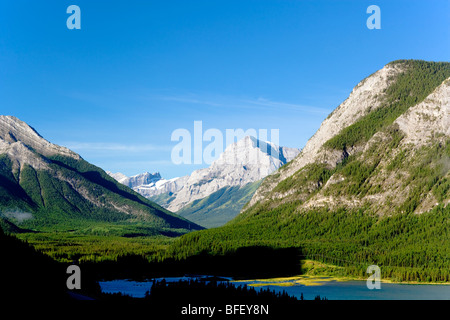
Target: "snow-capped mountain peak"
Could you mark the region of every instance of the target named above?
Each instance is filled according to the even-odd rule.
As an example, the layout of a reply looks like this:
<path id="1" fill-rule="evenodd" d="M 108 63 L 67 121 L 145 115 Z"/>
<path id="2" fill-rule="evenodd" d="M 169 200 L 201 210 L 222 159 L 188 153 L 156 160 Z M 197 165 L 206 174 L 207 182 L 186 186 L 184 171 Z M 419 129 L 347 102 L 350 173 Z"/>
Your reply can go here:
<path id="1" fill-rule="evenodd" d="M 269 142 L 259 140 L 251 136 L 247 136 L 242 139 L 228 146 L 222 154 L 207 168 L 196 170 L 190 175 L 169 180 L 161 179 L 159 173 L 148 176 L 149 173 L 123 179 L 122 175 L 114 174 L 110 174 L 120 182 L 131 187 L 136 191 L 147 197 L 157 196 L 161 194 L 170 193 L 173 200 L 166 207 L 173 212 L 177 211 L 192 201 L 203 198 L 211 194 L 224 187 L 231 186 L 243 186 L 249 183 L 259 181 L 276 170 L 299 154 L 300 149 L 281 147 Z"/>

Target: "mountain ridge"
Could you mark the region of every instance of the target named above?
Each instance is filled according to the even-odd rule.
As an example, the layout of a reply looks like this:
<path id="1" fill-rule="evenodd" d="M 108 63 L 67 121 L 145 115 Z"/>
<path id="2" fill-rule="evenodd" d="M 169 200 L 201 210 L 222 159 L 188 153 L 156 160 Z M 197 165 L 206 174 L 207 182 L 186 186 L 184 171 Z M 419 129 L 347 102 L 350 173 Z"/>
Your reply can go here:
<path id="1" fill-rule="evenodd" d="M 142 221 L 150 224 L 157 228 L 188 228 L 202 229 L 197 225 L 168 211 L 117 182 L 106 174 L 103 170 L 87 162 L 74 152 L 66 148 L 50 143 L 24 122 L 14 117 L 8 116 L 0 116 L 0 182 L 0 209 L 16 209 L 20 211 L 33 213 L 34 218 L 23 223 L 38 228 L 51 222 L 66 223 L 73 220 L 114 221 Z"/>
<path id="2" fill-rule="evenodd" d="M 353 90 L 349 97 L 324 120 L 319 129 L 308 142 L 300 154 L 291 162 L 267 178 L 255 194 L 246 209 L 260 202 L 264 203 L 270 199 L 282 198 L 290 195 L 278 192 L 284 189 L 279 185 L 288 184 L 290 179 L 303 168 L 316 164 L 321 164 L 329 168 L 334 168 L 348 157 L 367 150 L 369 145 L 374 142 L 369 140 L 382 134 L 378 130 L 366 141 L 342 145 L 337 144 L 337 148 L 330 145 L 339 139 L 343 140 L 342 135 L 349 128 L 356 125 L 378 111 L 390 108 L 389 106 L 383 106 L 385 100 L 390 98 L 386 92 L 396 83 L 396 78 L 400 81 L 408 76 L 408 69 L 418 69 L 427 75 L 433 73 L 427 69 L 434 66 L 443 73 L 448 72 L 448 64 L 430 63 L 420 61 L 401 60 L 392 62 L 359 83 Z M 434 81 L 438 83 L 423 99 L 433 99 L 433 93 L 440 88 L 445 91 L 440 97 L 442 106 L 439 117 L 434 115 L 435 119 L 439 118 L 448 123 L 448 98 L 444 101 L 444 96 L 448 96 L 448 79 L 441 75 L 441 80 Z M 391 125 L 401 125 L 403 112 L 394 118 Z M 344 121 L 345 126 L 338 122 L 345 113 L 351 119 Z M 441 133 L 449 134 L 443 129 L 447 124 L 440 124 Z M 365 97 L 363 109 L 361 108 L 360 97 Z M 416 105 L 420 102 L 415 99 L 411 107 Z M 400 92 L 399 97 L 405 97 L 404 93 Z M 372 90 L 375 85 L 376 91 Z M 415 67 L 414 62 L 419 65 Z M 360 117 L 354 116 L 358 113 Z M 400 119 L 398 124 L 396 119 Z"/>

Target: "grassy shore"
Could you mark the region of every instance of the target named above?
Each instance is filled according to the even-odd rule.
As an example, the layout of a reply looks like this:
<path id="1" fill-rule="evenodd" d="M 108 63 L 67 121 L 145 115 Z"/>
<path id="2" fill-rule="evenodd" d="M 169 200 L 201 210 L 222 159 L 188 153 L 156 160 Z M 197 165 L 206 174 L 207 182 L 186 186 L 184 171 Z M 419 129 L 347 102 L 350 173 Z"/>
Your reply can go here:
<path id="1" fill-rule="evenodd" d="M 254 281 L 255 283 L 248 284 L 249 286 L 258 287 L 271 285 L 284 287 L 297 285 L 314 286 L 319 286 L 332 281 L 336 281 L 340 282 L 345 281 L 366 281 L 369 276 L 365 277 L 359 277 L 347 274 L 345 268 L 312 260 L 302 260 L 301 265 L 302 273 L 303 274 L 289 277 L 281 277 L 265 279 L 258 279 L 242 280 L 232 281 L 236 283 Z M 381 278 L 382 283 L 413 284 L 441 284 L 450 285 L 450 282 L 428 282 L 406 281 L 397 281 L 387 278 Z"/>

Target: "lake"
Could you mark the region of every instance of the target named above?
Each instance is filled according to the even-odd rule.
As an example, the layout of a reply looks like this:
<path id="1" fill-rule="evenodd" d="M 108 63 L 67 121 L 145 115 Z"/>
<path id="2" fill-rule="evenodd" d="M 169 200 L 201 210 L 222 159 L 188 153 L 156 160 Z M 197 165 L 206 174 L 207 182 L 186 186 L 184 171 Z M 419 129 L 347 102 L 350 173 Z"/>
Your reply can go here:
<path id="1" fill-rule="evenodd" d="M 256 289 L 260 288 L 264 289 L 268 288 L 277 292 L 285 291 L 290 295 L 300 298 L 303 293 L 304 300 L 312 300 L 318 295 L 325 297 L 329 300 L 450 300 L 450 285 L 426 284 L 405 284 L 381 283 L 381 289 L 368 289 L 366 285 L 366 281 L 338 281 L 326 278 L 310 278 L 306 281 L 302 283 L 296 279 L 280 281 L 273 281 L 272 279 L 260 280 L 232 281 L 231 277 L 227 279 L 237 286 L 242 285 L 254 286 Z M 108 281 L 100 281 L 99 283 L 103 292 L 108 293 L 116 293 L 120 292 L 127 295 L 138 298 L 144 297 L 146 292 L 149 291 L 152 285 L 152 280 L 144 281 L 132 281 L 125 279 Z M 167 282 L 183 280 L 198 279 L 203 277 L 176 277 L 172 278 L 165 278 Z M 162 278 L 158 278 L 155 280 L 162 280 Z"/>

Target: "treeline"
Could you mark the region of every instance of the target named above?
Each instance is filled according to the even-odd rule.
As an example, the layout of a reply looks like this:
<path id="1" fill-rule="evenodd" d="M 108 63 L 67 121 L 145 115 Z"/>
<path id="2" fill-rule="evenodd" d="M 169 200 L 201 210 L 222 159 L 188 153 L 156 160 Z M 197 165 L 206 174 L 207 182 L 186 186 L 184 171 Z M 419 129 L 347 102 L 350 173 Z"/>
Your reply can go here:
<path id="1" fill-rule="evenodd" d="M 152 233 L 151 227 L 148 228 L 144 225 L 109 224 L 105 223 L 93 223 L 92 225 L 84 224 L 79 224 L 69 225 L 68 228 L 76 226 L 76 231 L 70 229 L 62 230 L 52 230 L 49 226 L 49 231 L 33 232 L 28 232 L 14 233 L 16 237 L 25 241 L 32 245 L 52 258 L 60 262 L 68 262 L 77 261 L 81 263 L 86 262 L 93 262 L 116 261 L 120 257 L 128 255 L 151 256 L 157 252 L 165 249 L 172 240 L 172 238 L 159 234 L 165 232 L 174 234 L 178 236 L 182 234 L 169 230 L 159 230 Z M 10 232 L 16 232 L 15 229 Z"/>
<path id="2" fill-rule="evenodd" d="M 356 211 L 339 210 L 334 213 L 325 209 L 301 214 L 291 214 L 298 204 L 294 203 L 287 203 L 259 216 L 257 207 L 254 213 L 239 221 L 221 228 L 206 230 L 185 235 L 176 240 L 159 258 L 162 262 L 166 259 L 184 260 L 188 257 L 207 253 L 214 256 L 226 255 L 243 247 L 256 246 L 266 246 L 274 248 L 297 248 L 305 258 L 326 262 L 345 267 L 347 274 L 357 276 L 365 276 L 366 268 L 372 264 L 380 266 L 384 277 L 388 277 L 397 281 L 450 282 L 450 247 L 448 243 L 450 208 L 439 205 L 429 212 L 419 215 L 411 213 L 381 217 L 366 213 L 363 209 Z M 280 263 L 279 269 L 284 268 Z"/>
<path id="3" fill-rule="evenodd" d="M 154 302 L 174 301 L 186 303 L 186 299 L 190 303 L 217 304 L 217 303 L 238 304 L 269 304 L 274 302 L 281 303 L 286 303 L 299 301 L 296 297 L 288 295 L 285 291 L 281 292 L 276 292 L 267 288 L 258 290 L 253 287 L 249 287 L 246 285 L 238 285 L 225 281 L 204 281 L 196 279 L 186 280 L 182 280 L 175 282 L 168 282 L 163 279 L 159 281 L 153 281 L 151 289 L 144 298 Z"/>
<path id="4" fill-rule="evenodd" d="M 66 302 L 71 301 L 71 297 L 67 292 L 66 282 L 68 275 L 66 272 L 68 265 L 54 261 L 53 259 L 37 250 L 25 242 L 20 240 L 13 236 L 3 232 L 2 228 L 0 228 L 0 291 L 5 307 L 10 302 L 20 303 L 29 302 L 42 302 L 49 303 Z M 90 274 L 84 274 L 81 279 L 83 291 L 78 293 L 93 295 L 101 295 L 100 288 L 95 280 L 88 275 Z"/>
<path id="5" fill-rule="evenodd" d="M 170 277 L 183 276 L 187 274 L 203 274 L 232 277 L 236 279 L 265 278 L 284 276 L 301 273 L 300 259 L 303 253 L 297 248 L 274 248 L 266 246 L 256 246 L 252 247 L 241 247 L 222 255 L 213 255 L 205 250 L 194 255 L 180 259 L 166 256 L 163 250 L 151 255 L 140 255 L 132 254 L 120 256 L 115 260 L 96 262 L 85 261 L 81 263 L 83 269 L 94 277 L 100 279 L 115 279 L 119 278 L 140 279 L 159 277 Z"/>
<path id="6" fill-rule="evenodd" d="M 224 281 L 206 280 L 181 280 L 174 282 L 162 281 L 153 281 L 151 288 L 144 298 L 134 299 L 119 293 L 113 294 L 103 294 L 101 299 L 110 302 L 134 302 L 133 306 L 146 307 L 153 317 L 157 316 L 170 319 L 183 319 L 190 317 L 197 319 L 207 318 L 222 319 L 236 318 L 253 319 L 278 319 L 289 318 L 302 312 L 309 307 L 316 308 L 324 303 L 325 297 L 316 296 L 314 301 L 304 301 L 288 294 L 284 291 L 279 293 L 269 289 L 257 289 L 243 285 L 237 285 Z M 212 315 L 211 308 L 215 308 Z"/>

